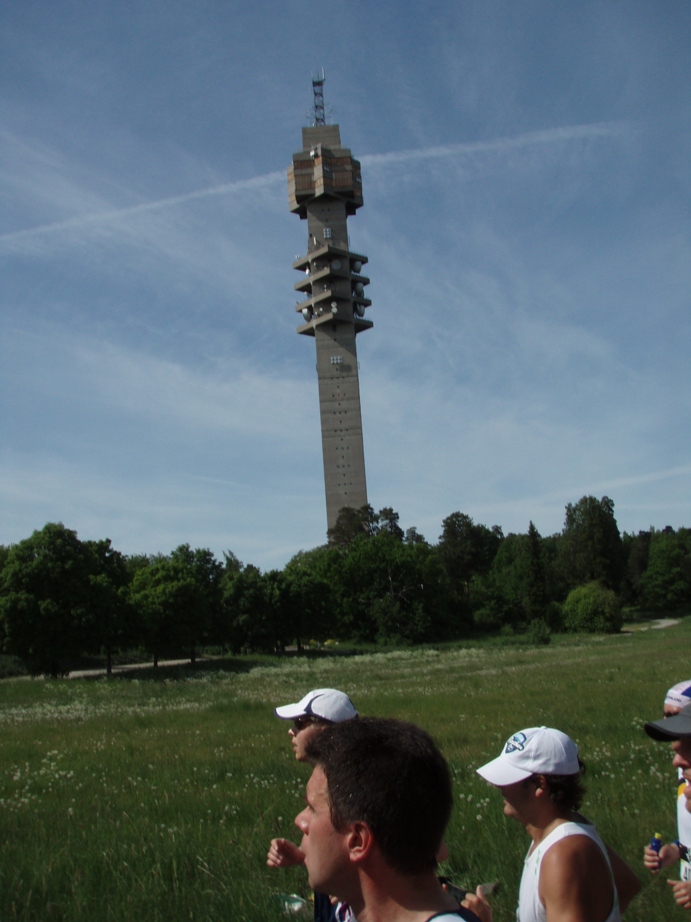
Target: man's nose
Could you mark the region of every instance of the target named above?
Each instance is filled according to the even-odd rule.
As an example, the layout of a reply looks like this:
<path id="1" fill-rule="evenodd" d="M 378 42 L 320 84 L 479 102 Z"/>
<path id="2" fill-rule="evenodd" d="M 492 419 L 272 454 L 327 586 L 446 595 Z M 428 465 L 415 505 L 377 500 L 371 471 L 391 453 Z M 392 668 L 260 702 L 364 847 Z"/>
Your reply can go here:
<path id="1" fill-rule="evenodd" d="M 294 821 L 295 825 L 299 828 L 303 835 L 308 835 L 308 823 L 305 815 L 306 811 L 303 811 L 297 815 Z"/>

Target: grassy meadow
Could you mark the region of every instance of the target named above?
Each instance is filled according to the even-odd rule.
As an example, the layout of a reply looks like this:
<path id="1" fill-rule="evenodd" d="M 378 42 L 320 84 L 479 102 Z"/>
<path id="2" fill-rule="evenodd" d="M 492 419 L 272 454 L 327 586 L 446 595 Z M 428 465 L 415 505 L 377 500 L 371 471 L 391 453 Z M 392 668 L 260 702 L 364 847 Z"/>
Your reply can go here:
<path id="1" fill-rule="evenodd" d="M 273 705 L 299 699 L 311 687 L 334 686 L 348 691 L 363 715 L 398 716 L 419 723 L 435 735 L 450 762 L 455 780 L 456 807 L 446 839 L 451 855 L 443 870 L 461 886 L 499 879 L 503 884 L 493 901 L 498 922 L 514 919 L 518 880 L 528 839 L 522 828 L 502 816 L 500 795 L 475 775 L 474 768 L 497 755 L 507 736 L 524 726 L 554 725 L 576 738 L 588 770 L 585 813 L 595 821 L 603 837 L 633 865 L 643 881 L 643 891 L 625 915 L 627 920 L 689 919 L 674 903 L 663 878 L 646 875 L 640 859 L 643 845 L 656 830 L 667 840 L 676 838 L 674 803 L 675 780 L 668 746 L 651 742 L 641 729 L 644 720 L 658 717 L 666 687 L 691 674 L 691 618 L 673 627 L 612 637 L 558 638 L 548 647 L 477 645 L 454 649 L 405 651 L 333 658 L 238 661 L 225 669 L 202 668 L 99 680 L 8 680 L 0 683 L 0 816 L 3 830 L 0 863 L 0 918 L 4 920 L 217 920 L 247 922 L 285 919 L 276 892 L 308 894 L 304 870 L 269 870 L 264 863 L 269 840 L 276 835 L 298 838 L 292 820 L 299 811 L 308 769 L 293 762 L 285 724 L 272 716 Z"/>

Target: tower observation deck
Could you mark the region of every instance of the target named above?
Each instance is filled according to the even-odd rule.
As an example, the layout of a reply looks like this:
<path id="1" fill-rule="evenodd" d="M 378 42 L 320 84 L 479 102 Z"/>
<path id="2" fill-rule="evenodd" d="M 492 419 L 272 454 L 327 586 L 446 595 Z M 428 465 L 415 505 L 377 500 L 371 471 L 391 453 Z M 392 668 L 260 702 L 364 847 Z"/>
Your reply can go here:
<path id="1" fill-rule="evenodd" d="M 295 153 L 288 174 L 290 211 L 307 221 L 307 254 L 295 260 L 292 266 L 303 275 L 293 288 L 304 296 L 294 308 L 304 319 L 296 332 L 315 337 L 328 529 L 334 526 L 342 507 L 359 508 L 367 503 L 367 497 L 356 340 L 357 334 L 372 327 L 373 323 L 364 316 L 371 303 L 364 295 L 369 279 L 361 273 L 368 257 L 350 250 L 346 219 L 363 205 L 360 163 L 341 144 L 339 125 L 326 125 L 324 114 L 323 76 L 313 80 L 314 102 L 314 125 L 302 129 L 302 150 Z"/>

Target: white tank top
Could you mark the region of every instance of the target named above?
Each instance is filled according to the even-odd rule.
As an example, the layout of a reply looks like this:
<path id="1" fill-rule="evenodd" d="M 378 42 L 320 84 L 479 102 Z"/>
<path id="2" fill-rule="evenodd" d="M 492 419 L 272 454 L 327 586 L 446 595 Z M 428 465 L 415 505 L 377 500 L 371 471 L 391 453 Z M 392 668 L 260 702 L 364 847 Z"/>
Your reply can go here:
<path id="1" fill-rule="evenodd" d="M 686 800 L 684 793 L 687 784 L 683 777 L 682 771 L 679 786 L 677 792 L 677 808 L 678 838 L 681 843 L 688 848 L 691 848 L 691 814 L 686 808 Z M 681 860 L 680 873 L 681 880 L 691 881 L 691 861 L 687 860 Z"/>
<path id="2" fill-rule="evenodd" d="M 611 871 L 606 850 L 593 825 L 571 822 L 565 822 L 557 827 L 527 854 L 519 890 L 519 901 L 516 916 L 518 922 L 547 922 L 545 907 L 540 900 L 538 888 L 541 862 L 547 850 L 558 841 L 572 835 L 585 835 L 599 846 Z M 617 890 L 612 876 L 614 902 L 611 911 L 605 922 L 621 922 Z"/>

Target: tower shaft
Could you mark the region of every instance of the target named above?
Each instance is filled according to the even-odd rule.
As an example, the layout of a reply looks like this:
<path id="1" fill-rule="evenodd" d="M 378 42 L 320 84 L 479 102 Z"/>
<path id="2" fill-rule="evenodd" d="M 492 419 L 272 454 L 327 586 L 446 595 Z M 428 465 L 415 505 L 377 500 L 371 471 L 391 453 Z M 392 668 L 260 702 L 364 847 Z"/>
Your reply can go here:
<path id="1" fill-rule="evenodd" d="M 367 503 L 364 451 L 356 342 L 356 334 L 372 327 L 372 322 L 364 318 L 365 310 L 371 303 L 363 294 L 369 280 L 361 273 L 367 257 L 350 251 L 346 219 L 363 204 L 360 165 L 341 144 L 339 126 L 318 124 L 303 130 L 303 149 L 295 153 L 288 174 L 290 209 L 307 221 L 308 239 L 307 254 L 293 263 L 295 269 L 303 273 L 303 278 L 293 286 L 306 297 L 295 308 L 305 319 L 296 332 L 315 337 L 328 529 L 333 528 L 343 507 L 359 508 Z"/>

